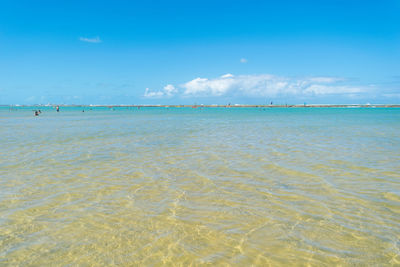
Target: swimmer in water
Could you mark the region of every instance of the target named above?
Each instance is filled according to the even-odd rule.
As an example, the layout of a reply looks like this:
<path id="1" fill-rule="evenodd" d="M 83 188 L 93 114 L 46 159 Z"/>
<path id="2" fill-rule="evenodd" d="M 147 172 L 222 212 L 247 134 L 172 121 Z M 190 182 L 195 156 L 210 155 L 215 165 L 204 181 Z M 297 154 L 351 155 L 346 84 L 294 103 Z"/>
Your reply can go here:
<path id="1" fill-rule="evenodd" d="M 57 112 L 59 112 L 59 106 L 57 106 L 56 109 Z"/>
<path id="2" fill-rule="evenodd" d="M 35 116 L 39 116 L 39 113 L 36 109 L 34 113 Z"/>

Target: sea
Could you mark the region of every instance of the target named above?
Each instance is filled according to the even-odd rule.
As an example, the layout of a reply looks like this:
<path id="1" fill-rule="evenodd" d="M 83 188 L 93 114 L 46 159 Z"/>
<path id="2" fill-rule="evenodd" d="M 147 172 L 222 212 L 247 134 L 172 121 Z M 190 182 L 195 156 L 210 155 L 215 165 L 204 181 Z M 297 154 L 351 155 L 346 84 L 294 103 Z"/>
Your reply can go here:
<path id="1" fill-rule="evenodd" d="M 60 107 L 60 113 L 53 107 L 0 107 L 0 266 L 281 266 L 400 266 L 400 108 L 331 108 L 203 107 Z M 34 109 L 42 112 L 34 117 Z"/>

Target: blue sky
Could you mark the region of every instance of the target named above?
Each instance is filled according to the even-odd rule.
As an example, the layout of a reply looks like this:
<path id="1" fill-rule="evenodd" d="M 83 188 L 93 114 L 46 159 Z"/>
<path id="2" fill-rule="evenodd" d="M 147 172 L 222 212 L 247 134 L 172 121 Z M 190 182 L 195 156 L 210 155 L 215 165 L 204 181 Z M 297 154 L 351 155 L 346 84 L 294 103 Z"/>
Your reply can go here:
<path id="1" fill-rule="evenodd" d="M 81 104 L 216 104 L 237 103 L 261 104 L 270 102 L 283 103 L 400 103 L 400 1 L 231 1 L 34 1 L 0 0 L 0 104 L 44 104 L 48 103 Z"/>

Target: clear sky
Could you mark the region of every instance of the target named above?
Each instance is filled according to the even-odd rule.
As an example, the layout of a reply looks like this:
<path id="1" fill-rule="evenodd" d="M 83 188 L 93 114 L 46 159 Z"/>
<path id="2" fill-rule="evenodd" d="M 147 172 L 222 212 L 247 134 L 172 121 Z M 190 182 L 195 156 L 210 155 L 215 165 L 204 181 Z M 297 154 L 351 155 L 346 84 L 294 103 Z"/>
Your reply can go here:
<path id="1" fill-rule="evenodd" d="M 49 103 L 70 104 L 214 104 L 237 103 L 241 104 L 290 103 L 400 103 L 400 0 L 364 1 L 347 0 L 337 1 L 216 1 L 40 1 L 0 0 L 0 104 L 45 104 Z"/>

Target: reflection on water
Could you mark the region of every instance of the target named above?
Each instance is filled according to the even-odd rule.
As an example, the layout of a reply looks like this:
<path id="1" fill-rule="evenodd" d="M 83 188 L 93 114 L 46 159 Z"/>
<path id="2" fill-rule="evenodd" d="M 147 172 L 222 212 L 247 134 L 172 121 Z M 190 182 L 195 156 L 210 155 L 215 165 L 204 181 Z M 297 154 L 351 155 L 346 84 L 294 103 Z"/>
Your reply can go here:
<path id="1" fill-rule="evenodd" d="M 63 108 L 59 114 L 49 107 L 38 117 L 34 117 L 30 109 L 9 110 L 3 107 L 0 112 L 0 265 L 107 265 L 187 265 L 224 264 L 241 266 L 312 265 L 400 265 L 400 109 L 207 109 L 151 108 L 133 109 L 87 109 L 85 113 L 73 108 Z"/>

